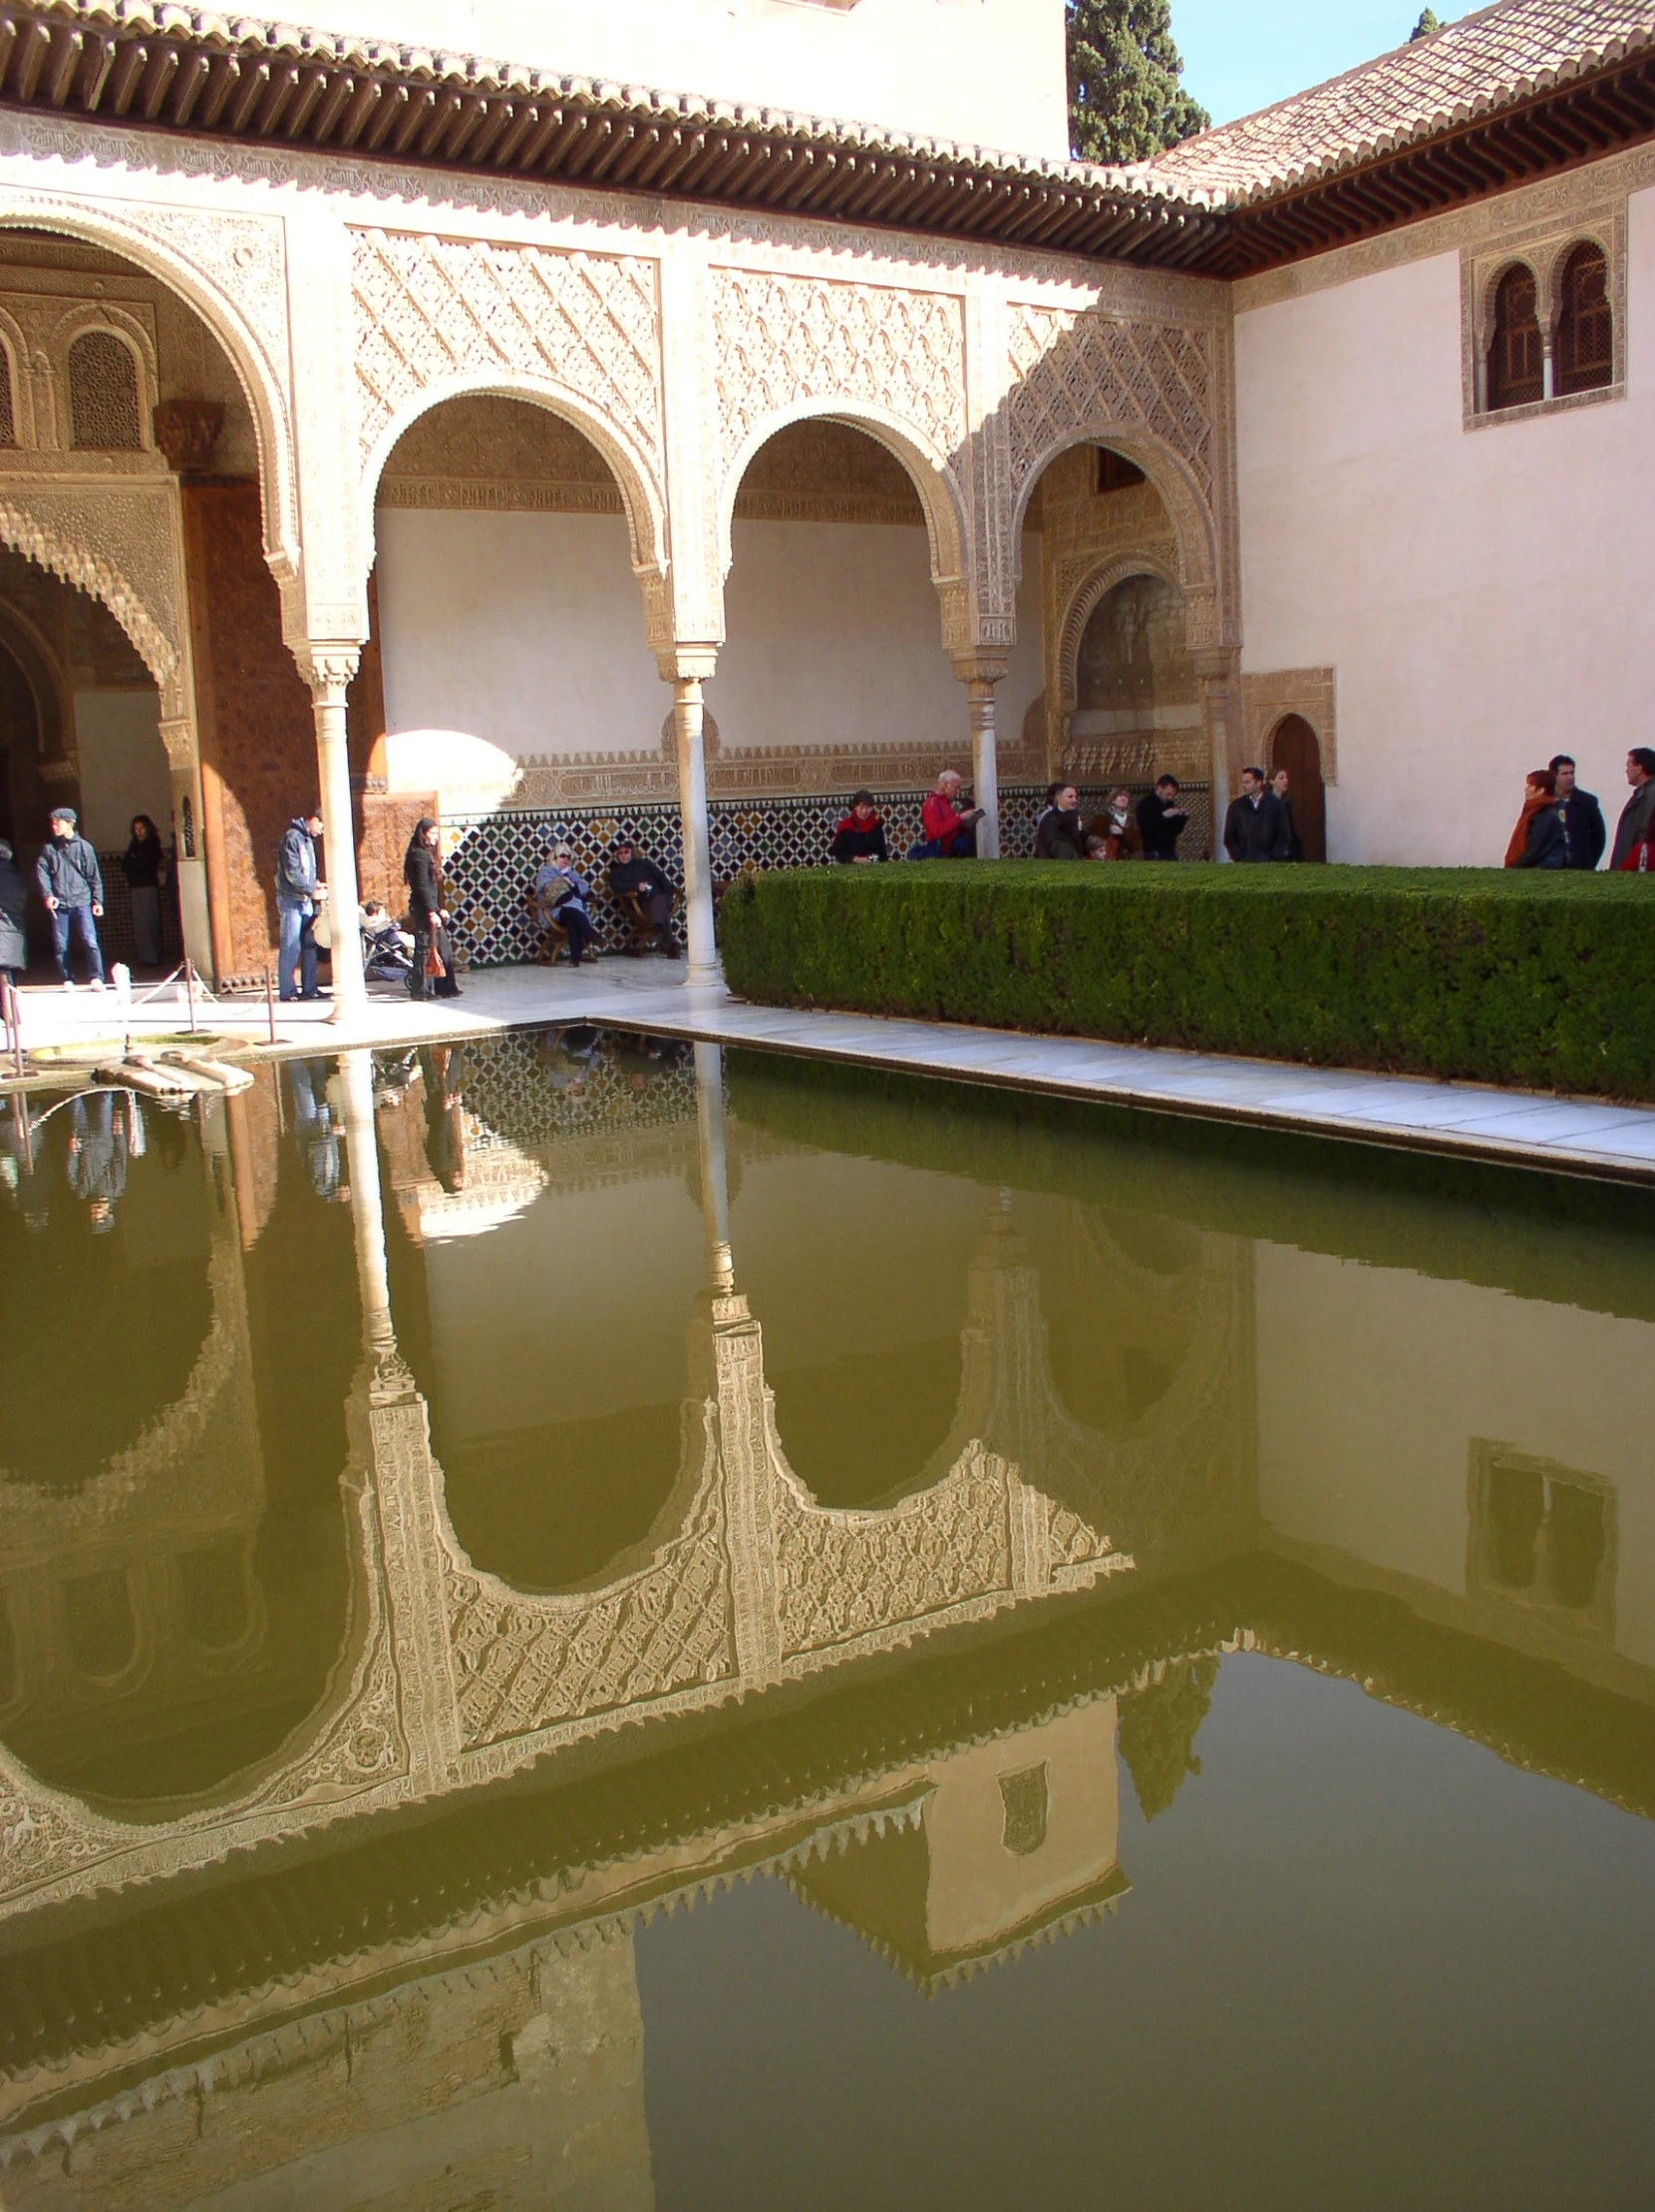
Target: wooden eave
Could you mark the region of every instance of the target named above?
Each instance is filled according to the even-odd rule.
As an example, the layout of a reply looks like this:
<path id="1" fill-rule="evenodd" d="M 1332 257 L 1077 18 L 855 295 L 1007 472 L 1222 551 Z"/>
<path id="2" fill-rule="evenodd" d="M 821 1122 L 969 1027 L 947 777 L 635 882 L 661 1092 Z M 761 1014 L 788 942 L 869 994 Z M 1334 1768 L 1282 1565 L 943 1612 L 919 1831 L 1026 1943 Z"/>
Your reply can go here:
<path id="1" fill-rule="evenodd" d="M 1252 192 L 1195 191 L 1171 175 L 1033 160 L 836 123 L 219 16 L 155 0 L 0 0 L 0 108 L 372 162 L 802 216 L 1236 278 L 1315 254 L 1615 152 L 1655 134 L 1655 49 L 1462 119 L 1438 134 Z"/>
<path id="2" fill-rule="evenodd" d="M 1612 154 L 1655 135 L 1655 53 L 1647 52 L 1593 74 L 1548 88 L 1500 112 L 1477 116 L 1433 137 L 1239 205 L 1226 218 L 1223 242 L 1198 263 L 1204 273 L 1235 278 L 1247 276 L 1374 235 Z"/>

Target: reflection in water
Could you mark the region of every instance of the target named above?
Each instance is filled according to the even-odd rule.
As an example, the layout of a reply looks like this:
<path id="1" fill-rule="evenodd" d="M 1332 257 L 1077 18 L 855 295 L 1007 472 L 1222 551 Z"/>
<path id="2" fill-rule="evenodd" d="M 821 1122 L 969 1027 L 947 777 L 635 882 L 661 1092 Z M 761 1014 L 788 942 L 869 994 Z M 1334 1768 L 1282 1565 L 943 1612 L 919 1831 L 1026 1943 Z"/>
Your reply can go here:
<path id="1" fill-rule="evenodd" d="M 1636 1206 L 1574 1226 L 1596 1305 L 1544 1288 L 1530 1188 L 1445 1190 L 1412 1270 L 1396 1263 L 1390 1216 L 1278 1162 L 1272 1238 L 1246 1217 L 1249 1167 L 1179 1140 L 917 1087 L 846 1088 L 693 1047 L 574 1030 L 284 1068 L 184 1119 L 126 1099 L 11 1119 L 0 1213 L 8 1387 L 0 1414 L 0 2146 L 7 2206 L 325 2206 L 655 2202 L 635 1939 L 654 1909 L 761 1872 L 933 1995 L 1093 1922 L 1159 1877 L 1158 1837 L 1194 1832 L 1225 1654 L 1289 1656 L 1604 1800 L 1655 1816 L 1655 1528 L 1639 1376 L 1652 1347 L 1621 1240 L 1648 1232 Z M 32 1322 L 41 1283 L 87 1295 L 104 1331 L 92 1391 L 78 1330 Z"/>

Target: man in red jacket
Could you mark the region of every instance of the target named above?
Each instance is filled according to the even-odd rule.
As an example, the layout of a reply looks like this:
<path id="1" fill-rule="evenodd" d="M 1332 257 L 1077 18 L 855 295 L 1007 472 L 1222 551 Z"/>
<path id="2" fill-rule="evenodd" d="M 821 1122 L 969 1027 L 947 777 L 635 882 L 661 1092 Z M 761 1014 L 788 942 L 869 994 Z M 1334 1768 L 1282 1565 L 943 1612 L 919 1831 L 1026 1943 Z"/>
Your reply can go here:
<path id="1" fill-rule="evenodd" d="M 923 803 L 921 815 L 923 842 L 932 849 L 925 856 L 968 858 L 976 856 L 975 826 L 985 812 L 980 806 L 962 810 L 957 800 L 964 781 L 958 772 L 950 769 L 942 772 Z"/>

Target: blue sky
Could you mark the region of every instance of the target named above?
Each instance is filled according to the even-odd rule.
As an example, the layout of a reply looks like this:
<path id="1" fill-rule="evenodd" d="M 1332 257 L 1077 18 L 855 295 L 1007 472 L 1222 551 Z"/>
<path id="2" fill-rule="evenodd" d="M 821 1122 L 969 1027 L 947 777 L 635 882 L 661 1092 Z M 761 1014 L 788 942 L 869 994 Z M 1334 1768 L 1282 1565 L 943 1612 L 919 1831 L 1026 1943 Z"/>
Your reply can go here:
<path id="1" fill-rule="evenodd" d="M 1417 22 L 1425 0 L 1171 0 L 1172 31 L 1185 63 L 1184 84 L 1221 124 L 1318 83 L 1405 41 Z M 1464 13 L 1477 0 L 1438 0 L 1437 13 L 1446 21 Z"/>

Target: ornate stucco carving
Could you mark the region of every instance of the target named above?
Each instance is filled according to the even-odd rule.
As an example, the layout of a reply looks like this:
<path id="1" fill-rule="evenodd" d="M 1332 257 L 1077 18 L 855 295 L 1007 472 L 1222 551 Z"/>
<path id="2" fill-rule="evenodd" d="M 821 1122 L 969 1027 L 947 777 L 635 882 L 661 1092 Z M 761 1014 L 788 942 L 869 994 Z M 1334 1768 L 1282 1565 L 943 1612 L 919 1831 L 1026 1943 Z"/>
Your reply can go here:
<path id="1" fill-rule="evenodd" d="M 1013 381 L 1008 402 L 1012 473 L 1019 491 L 1054 453 L 1078 436 L 1099 434 L 1110 428 L 1146 438 L 1179 458 L 1209 505 L 1214 484 L 1216 364 L 1213 334 L 1206 329 L 1018 303 L 1011 312 L 1009 342 Z"/>
<path id="2" fill-rule="evenodd" d="M 363 229 L 352 232 L 352 284 L 356 321 L 362 460 L 372 479 L 394 434 L 418 413 L 424 397 L 487 387 L 563 395 L 579 405 L 578 422 L 621 475 L 640 557 L 660 557 L 664 550 L 663 435 L 656 263 L 644 257 L 550 250 Z"/>
<path id="3" fill-rule="evenodd" d="M 1312 668 L 1243 674 L 1241 682 L 1243 752 L 1247 761 L 1273 767 L 1271 744 L 1275 729 L 1286 716 L 1298 715 L 1311 726 L 1319 743 L 1323 783 L 1337 783 L 1336 672 L 1331 668 Z"/>
<path id="4" fill-rule="evenodd" d="M 0 474 L 0 540 L 104 603 L 121 623 L 161 690 L 165 717 L 187 711 L 174 697 L 179 673 L 185 664 L 174 492 L 167 480 L 79 482 L 68 478 L 24 480 Z"/>

